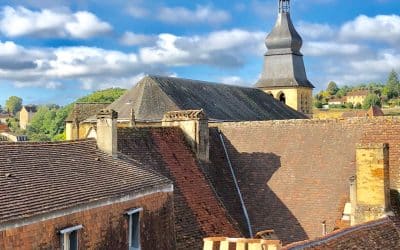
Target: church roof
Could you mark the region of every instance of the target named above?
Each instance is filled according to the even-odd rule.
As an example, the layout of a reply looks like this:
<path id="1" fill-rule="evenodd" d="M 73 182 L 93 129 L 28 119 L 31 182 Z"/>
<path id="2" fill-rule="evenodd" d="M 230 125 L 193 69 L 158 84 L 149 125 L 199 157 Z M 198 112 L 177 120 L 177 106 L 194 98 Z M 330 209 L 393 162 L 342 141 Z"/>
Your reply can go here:
<path id="1" fill-rule="evenodd" d="M 206 113 L 210 120 L 229 121 L 275 120 L 284 119 L 303 119 L 307 118 L 304 114 L 300 113 L 281 103 L 261 90 L 253 88 L 243 87 L 186 79 L 160 76 L 146 76 L 134 87 L 107 108 L 117 110 L 120 120 L 131 119 L 131 110 L 133 109 L 135 113 L 135 119 L 138 121 L 160 121 L 166 112 L 171 111 L 201 109 Z"/>

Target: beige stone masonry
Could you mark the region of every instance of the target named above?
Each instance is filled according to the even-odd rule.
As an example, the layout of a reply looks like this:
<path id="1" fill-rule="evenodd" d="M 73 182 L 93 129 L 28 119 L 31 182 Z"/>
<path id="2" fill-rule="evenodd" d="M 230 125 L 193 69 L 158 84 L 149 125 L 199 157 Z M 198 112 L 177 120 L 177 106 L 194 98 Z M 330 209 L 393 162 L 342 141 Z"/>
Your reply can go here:
<path id="1" fill-rule="evenodd" d="M 204 246 L 203 250 L 279 250 L 282 246 L 280 240 L 272 240 L 254 239 L 236 238 L 214 237 L 204 238 Z"/>
<path id="2" fill-rule="evenodd" d="M 180 127 L 183 131 L 188 142 L 199 160 L 209 161 L 209 136 L 208 119 L 206 115 L 203 110 L 183 110 L 181 111 L 175 111 L 167 112 L 164 116 L 162 122 L 162 127 Z"/>
<path id="3" fill-rule="evenodd" d="M 102 109 L 97 115 L 97 144 L 99 149 L 113 156 L 113 157 L 117 157 L 117 120 L 118 114 L 115 110 Z"/>
<path id="4" fill-rule="evenodd" d="M 384 216 L 389 211 L 390 207 L 389 171 L 389 151 L 388 144 L 380 143 L 370 143 L 366 144 L 357 144 L 356 153 L 356 185 L 355 224 L 358 224 L 378 219 Z"/>

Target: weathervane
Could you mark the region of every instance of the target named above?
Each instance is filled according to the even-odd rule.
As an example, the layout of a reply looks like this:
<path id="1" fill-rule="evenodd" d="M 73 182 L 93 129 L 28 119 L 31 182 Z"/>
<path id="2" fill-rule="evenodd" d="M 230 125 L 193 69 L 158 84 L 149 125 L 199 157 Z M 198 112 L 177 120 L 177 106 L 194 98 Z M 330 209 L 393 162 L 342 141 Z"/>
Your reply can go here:
<path id="1" fill-rule="evenodd" d="M 279 13 L 289 13 L 290 11 L 290 0 L 279 0 Z"/>

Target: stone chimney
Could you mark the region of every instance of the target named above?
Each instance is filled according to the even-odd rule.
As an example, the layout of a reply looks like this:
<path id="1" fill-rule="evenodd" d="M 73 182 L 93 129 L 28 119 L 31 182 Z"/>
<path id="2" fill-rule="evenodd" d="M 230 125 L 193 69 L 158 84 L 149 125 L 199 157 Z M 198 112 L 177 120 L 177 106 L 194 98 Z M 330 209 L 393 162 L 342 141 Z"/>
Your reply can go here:
<path id="1" fill-rule="evenodd" d="M 136 125 L 136 123 L 135 112 L 133 108 L 130 110 L 130 122 L 129 126 L 131 127 L 135 127 Z"/>
<path id="2" fill-rule="evenodd" d="M 173 111 L 165 113 L 162 122 L 162 127 L 180 127 L 184 133 L 186 139 L 192 148 L 198 159 L 204 161 L 209 161 L 209 136 L 208 119 L 206 115 L 203 110 L 184 110 L 180 111 Z"/>
<path id="3" fill-rule="evenodd" d="M 383 217 L 390 213 L 390 197 L 389 174 L 389 151 L 388 144 L 376 143 L 370 143 L 368 144 L 358 144 L 356 150 L 356 180 L 355 187 L 356 191 L 351 198 L 353 199 L 352 204 L 355 204 L 354 213 L 354 224 L 358 224 L 378 219 Z"/>
<path id="4" fill-rule="evenodd" d="M 116 158 L 117 156 L 117 121 L 118 113 L 111 109 L 102 109 L 97 115 L 97 144 L 99 149 Z"/>

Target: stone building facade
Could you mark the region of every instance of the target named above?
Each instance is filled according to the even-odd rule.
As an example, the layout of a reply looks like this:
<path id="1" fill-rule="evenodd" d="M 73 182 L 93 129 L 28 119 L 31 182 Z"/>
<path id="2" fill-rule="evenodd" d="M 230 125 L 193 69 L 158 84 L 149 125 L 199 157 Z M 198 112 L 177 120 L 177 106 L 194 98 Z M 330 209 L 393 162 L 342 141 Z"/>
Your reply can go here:
<path id="1" fill-rule="evenodd" d="M 19 117 L 19 124 L 21 129 L 25 130 L 30 123 L 33 117 L 37 110 L 36 106 L 30 105 L 32 106 L 23 106 L 20 112 Z"/>

